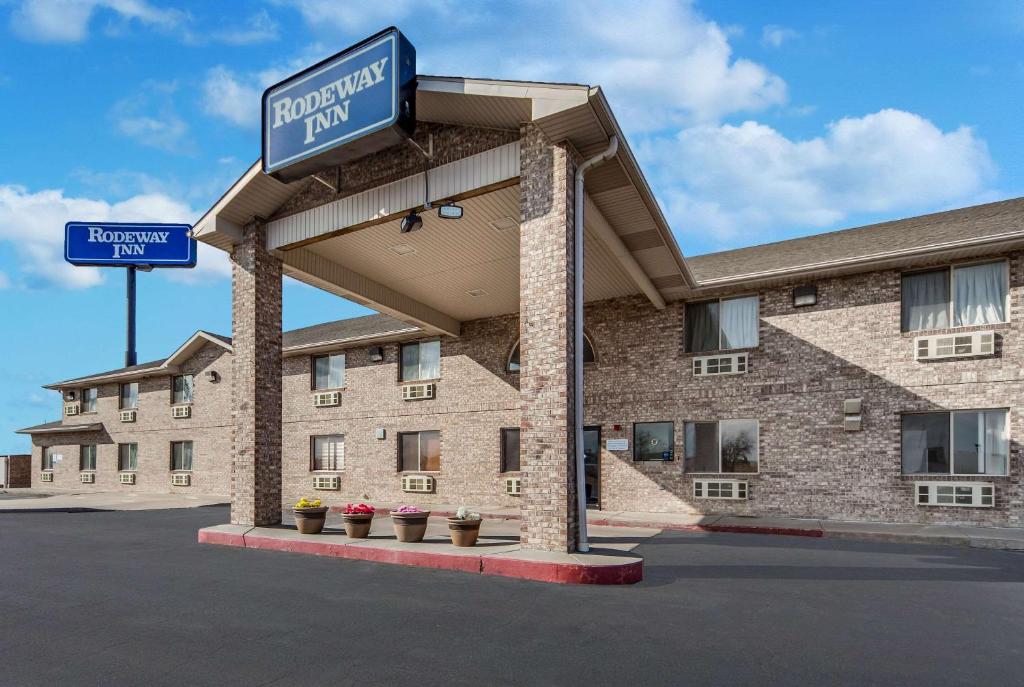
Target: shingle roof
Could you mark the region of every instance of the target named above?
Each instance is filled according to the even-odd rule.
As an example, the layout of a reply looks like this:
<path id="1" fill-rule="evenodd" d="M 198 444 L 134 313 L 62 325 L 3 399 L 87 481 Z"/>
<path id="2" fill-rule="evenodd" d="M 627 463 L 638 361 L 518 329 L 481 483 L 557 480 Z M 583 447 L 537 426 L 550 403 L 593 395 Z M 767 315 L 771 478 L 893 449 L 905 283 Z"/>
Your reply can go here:
<path id="1" fill-rule="evenodd" d="M 959 241 L 982 240 L 1013 232 L 1024 232 L 1024 197 L 1003 201 L 811 236 L 688 258 L 687 263 L 699 282 L 777 271 L 810 268 L 835 261 L 866 259 L 925 249 L 935 245 Z"/>
<path id="2" fill-rule="evenodd" d="M 383 314 L 365 316 L 335 321 L 284 332 L 282 346 L 286 349 L 382 336 L 389 334 L 420 332 L 420 328 Z"/>

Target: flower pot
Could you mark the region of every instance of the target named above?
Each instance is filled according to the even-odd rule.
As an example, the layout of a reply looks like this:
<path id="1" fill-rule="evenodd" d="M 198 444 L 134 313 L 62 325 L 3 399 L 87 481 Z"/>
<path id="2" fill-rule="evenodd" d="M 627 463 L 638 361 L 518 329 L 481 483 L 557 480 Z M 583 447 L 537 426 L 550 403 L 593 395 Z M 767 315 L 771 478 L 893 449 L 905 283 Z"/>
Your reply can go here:
<path id="1" fill-rule="evenodd" d="M 371 527 L 373 517 L 374 513 L 347 513 L 342 516 L 346 533 L 349 538 L 367 538 Z"/>
<path id="2" fill-rule="evenodd" d="M 323 529 L 326 519 L 328 508 L 326 506 L 313 508 L 297 508 L 293 509 L 296 526 L 300 534 L 319 534 Z"/>
<path id="3" fill-rule="evenodd" d="M 401 513 L 392 511 L 391 516 L 396 536 L 399 542 L 421 542 L 425 533 L 430 512 L 428 511 L 413 513 Z"/>
<path id="4" fill-rule="evenodd" d="M 477 541 L 482 520 L 477 518 L 472 520 L 453 518 L 448 518 L 448 524 L 453 545 L 457 547 L 474 547 Z"/>

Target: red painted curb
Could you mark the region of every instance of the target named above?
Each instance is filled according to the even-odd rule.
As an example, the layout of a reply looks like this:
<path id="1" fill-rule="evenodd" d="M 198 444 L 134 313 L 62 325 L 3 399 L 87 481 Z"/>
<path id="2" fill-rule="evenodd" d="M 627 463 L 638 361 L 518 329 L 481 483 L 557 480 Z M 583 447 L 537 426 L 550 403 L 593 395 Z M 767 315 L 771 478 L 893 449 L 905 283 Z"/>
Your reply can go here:
<path id="1" fill-rule="evenodd" d="M 564 584 L 622 585 L 638 583 L 643 577 L 643 560 L 635 560 L 619 565 L 594 566 L 525 560 L 502 556 L 472 555 L 457 555 L 423 551 L 384 549 L 353 543 L 340 543 L 305 540 L 280 539 L 249 533 L 244 535 L 203 529 L 198 532 L 199 543 L 288 552 L 410 566 L 449 570 Z"/>

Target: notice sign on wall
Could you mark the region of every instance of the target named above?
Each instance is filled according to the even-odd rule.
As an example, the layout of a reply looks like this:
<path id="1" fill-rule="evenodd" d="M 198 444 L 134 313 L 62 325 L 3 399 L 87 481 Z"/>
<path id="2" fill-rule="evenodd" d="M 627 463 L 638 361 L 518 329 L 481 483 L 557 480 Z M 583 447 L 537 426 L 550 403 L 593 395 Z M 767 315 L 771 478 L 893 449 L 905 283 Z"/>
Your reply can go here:
<path id="1" fill-rule="evenodd" d="M 65 259 L 73 265 L 114 266 L 193 267 L 196 263 L 196 242 L 191 235 L 192 226 L 185 224 L 67 222 L 65 226 Z"/>
<path id="2" fill-rule="evenodd" d="M 606 450 L 611 451 L 620 452 L 629 450 L 629 439 L 606 439 Z"/>
<path id="3" fill-rule="evenodd" d="M 415 124 L 416 61 L 414 48 L 396 28 L 392 27 L 267 89 L 262 102 L 263 139 L 263 171 L 283 181 L 299 179 L 322 169 L 375 152 L 399 142 L 413 131 Z"/>

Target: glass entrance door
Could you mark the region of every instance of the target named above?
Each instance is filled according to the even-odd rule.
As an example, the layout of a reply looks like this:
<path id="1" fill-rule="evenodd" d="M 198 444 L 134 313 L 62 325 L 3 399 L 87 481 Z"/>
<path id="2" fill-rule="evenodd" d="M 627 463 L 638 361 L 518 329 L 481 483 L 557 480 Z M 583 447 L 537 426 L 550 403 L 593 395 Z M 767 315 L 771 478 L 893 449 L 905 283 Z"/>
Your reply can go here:
<path id="1" fill-rule="evenodd" d="M 601 432 L 600 427 L 585 427 L 583 434 L 585 485 L 588 506 L 600 507 L 600 453 L 601 445 L 600 438 Z"/>

